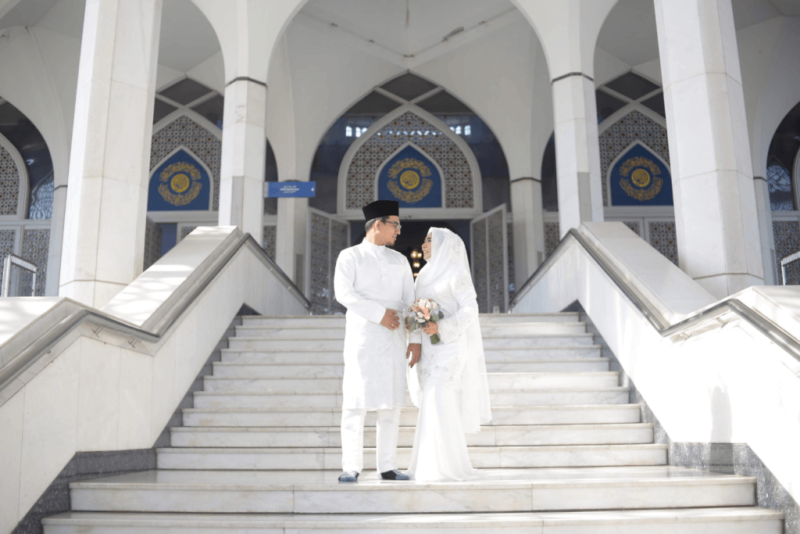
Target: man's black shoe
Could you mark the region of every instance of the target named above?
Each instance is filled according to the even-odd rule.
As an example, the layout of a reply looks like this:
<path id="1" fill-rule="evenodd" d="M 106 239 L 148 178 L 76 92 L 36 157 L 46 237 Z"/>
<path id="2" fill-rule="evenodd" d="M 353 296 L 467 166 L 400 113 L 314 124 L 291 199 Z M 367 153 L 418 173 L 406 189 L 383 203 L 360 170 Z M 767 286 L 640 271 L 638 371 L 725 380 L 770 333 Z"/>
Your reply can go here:
<path id="1" fill-rule="evenodd" d="M 382 480 L 410 481 L 410 477 L 396 469 L 381 473 Z"/>

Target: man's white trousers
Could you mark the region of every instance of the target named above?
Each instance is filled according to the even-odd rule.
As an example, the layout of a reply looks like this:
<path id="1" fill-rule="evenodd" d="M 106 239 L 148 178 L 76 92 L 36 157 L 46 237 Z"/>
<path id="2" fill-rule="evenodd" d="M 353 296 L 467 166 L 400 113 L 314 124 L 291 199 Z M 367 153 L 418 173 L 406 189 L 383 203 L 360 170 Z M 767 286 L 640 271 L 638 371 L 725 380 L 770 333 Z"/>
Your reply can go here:
<path id="1" fill-rule="evenodd" d="M 343 471 L 354 471 L 359 473 L 363 471 L 363 439 L 364 424 L 367 411 L 363 409 L 343 409 L 341 425 L 342 457 L 342 463 Z M 401 408 L 377 410 L 377 423 L 376 450 L 378 472 L 382 473 L 396 469 L 396 452 L 399 430 Z"/>

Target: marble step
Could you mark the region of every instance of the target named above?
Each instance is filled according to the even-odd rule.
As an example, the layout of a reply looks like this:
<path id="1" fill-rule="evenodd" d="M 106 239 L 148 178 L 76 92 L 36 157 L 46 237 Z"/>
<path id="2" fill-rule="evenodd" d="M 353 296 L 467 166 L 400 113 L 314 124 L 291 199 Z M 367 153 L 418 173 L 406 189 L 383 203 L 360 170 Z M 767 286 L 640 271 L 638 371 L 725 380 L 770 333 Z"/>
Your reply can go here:
<path id="1" fill-rule="evenodd" d="M 189 421 L 197 424 L 171 428 L 173 447 L 201 447 L 205 446 L 222 447 L 341 447 L 340 425 L 320 426 L 259 426 L 259 413 L 230 413 L 212 414 L 206 412 L 198 417 L 190 417 Z M 484 426 L 479 433 L 465 435 L 469 446 L 515 446 L 645 444 L 653 442 L 653 424 L 641 423 L 628 424 L 553 425 L 509 425 Z M 412 447 L 416 428 L 414 420 L 409 426 L 400 426 L 398 442 L 401 446 Z M 374 426 L 364 428 L 364 442 L 366 446 L 375 446 L 376 430 Z"/>
<path id="2" fill-rule="evenodd" d="M 342 378 L 299 378 L 275 376 L 270 377 L 254 375 L 247 378 L 208 376 L 204 377 L 204 390 L 210 392 L 234 391 L 239 392 L 288 393 L 335 393 L 341 390 Z M 543 388 L 557 389 L 615 387 L 619 381 L 619 372 L 561 373 L 544 372 L 540 373 L 488 373 L 489 390 L 527 390 Z"/>
<path id="3" fill-rule="evenodd" d="M 336 484 L 337 470 L 295 471 L 242 471 L 164 470 L 138 472 L 70 484 L 72 511 L 114 511 L 198 513 L 289 513 L 312 514 L 519 512 L 573 510 L 649 509 L 748 506 L 755 506 L 755 478 L 713 474 L 697 470 L 679 470 L 669 467 L 624 467 L 619 468 L 488 470 L 482 471 L 486 478 L 474 481 L 442 483 L 407 482 L 387 483 L 378 480 L 375 471 L 365 471 L 357 484 Z"/>
<path id="4" fill-rule="evenodd" d="M 284 364 L 249 362 L 213 362 L 213 377 L 225 378 L 270 377 L 307 378 L 343 378 L 344 364 Z M 486 362 L 486 368 L 488 372 L 507 372 L 511 373 L 524 372 L 534 373 L 549 372 L 605 372 L 609 370 L 610 359 L 604 358 L 497 362 Z"/>
<path id="5" fill-rule="evenodd" d="M 289 350 L 304 351 L 335 351 L 342 352 L 344 345 L 343 339 L 284 339 L 231 337 L 228 341 L 230 349 L 281 352 Z M 560 346 L 593 345 L 594 340 L 593 334 L 585 334 L 553 335 L 534 335 L 522 337 L 494 336 L 487 336 L 483 339 L 485 351 L 511 348 L 524 349 L 537 346 Z"/>
<path id="6" fill-rule="evenodd" d="M 592 388 L 517 390 L 490 390 L 490 399 L 493 406 L 554 406 L 577 405 L 612 405 L 629 404 L 629 389 L 625 387 L 608 387 L 604 388 Z M 221 407 L 236 408 L 272 408 L 276 407 L 325 408 L 340 408 L 342 404 L 342 396 L 339 392 L 329 393 L 263 393 L 228 391 L 216 392 L 203 391 L 194 393 L 194 403 L 197 408 Z M 406 398 L 406 406 L 412 406 L 410 399 Z"/>
<path id="7" fill-rule="evenodd" d="M 469 452 L 473 467 L 483 469 L 506 468 L 526 468 L 642 466 L 666 466 L 667 446 L 648 444 L 594 446 L 581 445 L 567 446 L 500 446 L 470 447 Z M 283 448 L 278 447 L 260 448 L 256 447 L 234 448 L 230 447 L 208 448 L 167 448 L 158 450 L 158 469 L 211 470 L 299 470 L 318 469 L 341 470 L 342 457 L 340 448 L 301 447 Z M 412 451 L 411 446 L 400 446 L 397 450 L 397 464 L 399 469 L 408 469 Z M 365 469 L 375 469 L 375 449 L 367 446 L 364 457 Z"/>
<path id="8" fill-rule="evenodd" d="M 290 340 L 295 339 L 344 339 L 345 333 L 345 326 L 331 327 L 310 327 L 299 323 L 295 325 L 278 327 L 270 326 L 235 326 L 236 338 L 257 338 Z M 485 337 L 506 336 L 522 337 L 540 334 L 554 335 L 559 334 L 568 335 L 586 333 L 586 324 L 577 322 L 561 323 L 531 322 L 533 323 L 521 323 L 482 325 L 480 330 Z"/>
<path id="9" fill-rule="evenodd" d="M 267 534 L 311 532 L 322 534 L 341 534 L 345 532 L 364 532 L 370 534 L 394 534 L 398 532 L 425 533 L 450 531 L 473 534 L 507 533 L 568 534 L 712 534 L 782 534 L 784 517 L 780 512 L 753 507 L 661 510 L 566 512 L 479 513 L 459 514 L 370 515 L 210 514 L 147 514 L 72 512 L 44 518 L 45 534 L 130 534 L 134 532 L 144 534 Z"/>
<path id="10" fill-rule="evenodd" d="M 280 351 L 264 350 L 230 349 L 222 349 L 222 362 L 229 363 L 292 364 L 310 365 L 315 364 L 343 364 L 343 358 L 342 350 L 322 351 Z M 597 345 L 578 345 L 576 346 L 536 346 L 514 349 L 498 349 L 485 351 L 486 363 L 521 361 L 530 362 L 541 360 L 567 360 L 601 358 L 601 347 Z"/>
<path id="11" fill-rule="evenodd" d="M 492 421 L 484 426 L 521 425 L 619 424 L 640 422 L 640 404 L 607 405 L 563 406 L 492 406 Z M 336 426 L 340 424 L 341 412 L 339 408 L 320 408 L 279 407 L 275 408 L 195 408 L 183 410 L 184 426 L 203 426 L 204 422 L 209 421 L 224 414 L 231 414 L 246 420 L 252 417 L 258 424 L 252 426 Z M 418 414 L 417 407 L 407 407 L 402 410 L 400 424 L 406 426 L 416 426 Z M 375 427 L 376 412 L 367 412 L 365 427 Z"/>
<path id="12" fill-rule="evenodd" d="M 342 326 L 346 323 L 344 316 L 306 316 L 284 317 L 250 316 L 242 316 L 242 326 L 258 327 L 262 326 L 275 327 L 295 327 L 299 325 L 306 327 L 327 327 Z M 563 313 L 521 314 L 480 314 L 479 319 L 481 325 L 510 324 L 522 322 L 526 323 L 531 322 L 579 322 L 579 314 L 575 312 L 567 312 Z"/>

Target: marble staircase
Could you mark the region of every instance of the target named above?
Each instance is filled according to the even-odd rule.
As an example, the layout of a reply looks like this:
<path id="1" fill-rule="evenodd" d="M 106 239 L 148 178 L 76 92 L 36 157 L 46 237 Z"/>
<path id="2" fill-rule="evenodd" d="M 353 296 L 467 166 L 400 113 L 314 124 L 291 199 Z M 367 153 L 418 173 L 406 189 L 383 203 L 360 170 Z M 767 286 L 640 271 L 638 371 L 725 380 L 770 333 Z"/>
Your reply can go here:
<path id="1" fill-rule="evenodd" d="M 337 484 L 341 461 L 339 430 L 344 322 L 342 317 L 246 317 L 194 399 L 194 406 L 183 410 L 183 426 L 172 429 L 171 447 L 158 450 L 158 470 L 72 483 L 71 490 L 72 512 L 43 520 L 46 534 L 158 532 L 181 533 L 372 533 L 408 530 L 422 534 L 444 528 L 483 532 L 569 534 L 641 533 L 778 534 L 783 531 L 783 514 L 755 507 L 755 479 L 668 466 L 667 446 L 654 443 L 652 425 L 640 422 L 640 405 L 628 404 L 628 394 L 575 313 L 539 315 L 486 315 L 481 317 L 494 416 L 492 423 L 467 439 L 473 464 L 486 475 L 481 481 L 454 483 L 383 482 L 374 471 L 375 419 L 369 415 L 365 432 L 365 471 L 356 485 Z M 400 468 L 408 467 L 418 411 L 408 402 L 402 414 L 398 454 Z"/>

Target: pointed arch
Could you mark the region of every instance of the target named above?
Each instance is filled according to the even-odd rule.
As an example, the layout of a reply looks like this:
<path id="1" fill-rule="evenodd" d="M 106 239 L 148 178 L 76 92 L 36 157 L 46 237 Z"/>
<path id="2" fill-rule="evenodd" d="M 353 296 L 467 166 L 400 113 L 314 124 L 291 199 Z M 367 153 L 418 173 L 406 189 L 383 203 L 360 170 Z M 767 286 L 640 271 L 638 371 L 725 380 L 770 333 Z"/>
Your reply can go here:
<path id="1" fill-rule="evenodd" d="M 433 115 L 413 104 L 407 103 L 387 114 L 375 123 L 350 146 L 339 169 L 338 183 L 337 214 L 350 219 L 362 219 L 361 207 L 377 198 L 377 192 L 374 187 L 377 170 L 399 146 L 416 140 L 415 145 L 444 171 L 442 175 L 445 188 L 442 208 L 403 208 L 403 214 L 407 217 L 422 216 L 433 219 L 474 217 L 482 213 L 482 192 L 481 175 L 477 160 L 466 142 L 457 135 L 444 123 Z M 445 153 L 455 155 L 455 159 L 445 159 Z M 407 124 L 398 124 L 399 120 L 404 120 Z M 374 154 L 370 152 L 374 148 Z"/>

